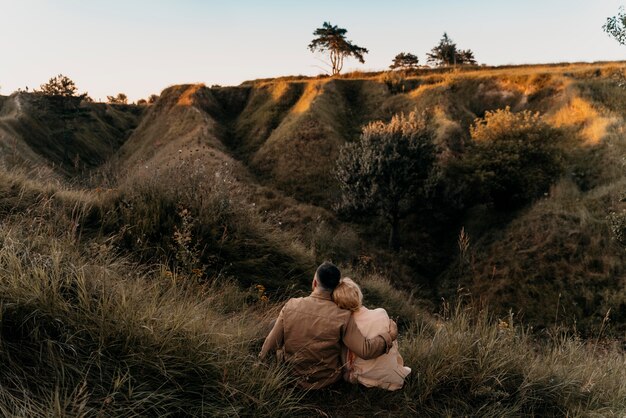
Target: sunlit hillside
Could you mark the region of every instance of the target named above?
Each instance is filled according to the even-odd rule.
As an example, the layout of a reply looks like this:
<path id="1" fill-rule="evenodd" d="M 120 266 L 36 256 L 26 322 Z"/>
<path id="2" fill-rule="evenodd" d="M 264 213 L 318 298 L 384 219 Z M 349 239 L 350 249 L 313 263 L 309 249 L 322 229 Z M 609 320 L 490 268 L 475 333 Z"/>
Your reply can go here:
<path id="1" fill-rule="evenodd" d="M 448 72 L 417 70 L 413 73 L 350 74 L 340 78 L 259 80 L 234 87 L 175 86 L 165 90 L 156 104 L 147 108 L 136 129 L 110 162 L 123 181 L 112 186 L 153 183 L 186 196 L 192 213 L 197 194 L 207 194 L 205 177 L 216 173 L 254 207 L 256 214 L 284 233 L 296 235 L 289 239 L 311 249 L 308 257 L 354 263 L 364 256 L 392 272 L 398 284 L 410 291 L 417 285 L 423 294 L 448 295 L 459 286 L 469 288 L 479 298 L 504 313 L 511 310 L 542 326 L 552 323 L 555 316 L 569 323 L 585 324 L 585 329 L 599 323 L 610 308 L 617 327 L 624 322 L 624 252 L 612 241 L 605 218 L 611 210 L 619 210 L 618 198 L 623 189 L 622 148 L 620 135 L 623 124 L 624 77 L 621 63 L 491 68 Z M 363 125 L 372 120 L 389 120 L 395 113 L 415 111 L 431 111 L 443 165 L 461 157 L 470 140 L 469 127 L 489 111 L 509 107 L 513 112 L 536 111 L 551 125 L 563 129 L 567 138 L 562 144 L 566 168 L 550 193 L 536 203 L 512 212 L 497 212 L 480 204 L 460 210 L 452 209 L 447 201 L 439 208 L 449 219 L 432 219 L 438 214 L 422 213 L 405 220 L 403 250 L 399 257 L 385 252 L 385 226 L 375 218 L 338 217 L 333 208 L 339 192 L 334 173 L 335 158 L 341 145 L 357 139 Z M 473 265 L 459 274 L 457 237 L 463 227 L 469 236 Z M 259 266 L 240 272 L 255 278 L 238 277 L 243 283 L 262 282 L 270 288 L 280 287 L 275 278 L 253 272 Z M 213 231 L 209 243 L 219 239 L 220 231 Z M 169 225 L 157 234 L 168 235 L 173 225 Z M 560 210 L 569 214 L 559 221 Z M 228 257 L 221 261 L 224 265 L 233 261 Z M 593 290 L 601 287 L 607 294 Z M 298 268 L 290 274 L 302 274 Z"/>
<path id="2" fill-rule="evenodd" d="M 346 416 L 357 404 L 364 416 L 526 415 L 621 416 L 626 412 L 626 253 L 611 231 L 610 215 L 625 210 L 626 64 L 610 63 L 445 69 L 346 74 L 338 77 L 290 77 L 249 81 L 234 87 L 179 85 L 166 88 L 154 104 L 140 106 L 103 104 L 22 92 L 0 97 L 0 408 L 2 416 L 240 416 Z M 344 385 L 336 401 L 294 389 L 282 365 L 257 363 L 256 356 L 269 324 L 286 298 L 307 293 L 316 263 L 330 259 L 363 286 L 367 305 L 385 307 L 401 324 L 400 350 L 413 371 L 403 392 L 387 393 Z M 415 111 L 426 116 L 436 145 L 436 167 L 420 202 L 400 222 L 400 251 L 388 248 L 389 224 L 375 212 L 348 213 L 338 206 L 341 191 L 335 172 L 340 148 L 358 140 L 365 125 Z M 533 138 L 537 147 L 548 146 L 559 166 L 543 175 L 544 155 L 509 155 L 488 140 L 497 130 L 528 129 L 520 120 L 534 123 L 553 136 Z M 519 185 L 521 191 L 543 181 L 546 186 L 512 202 L 507 184 Z"/>

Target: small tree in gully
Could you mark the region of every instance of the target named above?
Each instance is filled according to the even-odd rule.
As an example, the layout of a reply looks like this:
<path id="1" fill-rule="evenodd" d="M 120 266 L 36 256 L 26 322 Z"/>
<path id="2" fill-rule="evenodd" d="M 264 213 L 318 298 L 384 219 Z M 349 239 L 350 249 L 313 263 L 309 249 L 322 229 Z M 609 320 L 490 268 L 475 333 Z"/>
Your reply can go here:
<path id="1" fill-rule="evenodd" d="M 621 45 L 626 45 L 626 13 L 623 7 L 619 9 L 617 16 L 609 17 L 603 26 L 603 30 L 609 35 L 616 39 Z"/>
<path id="2" fill-rule="evenodd" d="M 339 208 L 348 211 L 367 211 L 376 212 L 387 220 L 390 226 L 389 245 L 395 252 L 400 248 L 399 223 L 409 212 L 422 194 L 425 183 L 431 173 L 436 157 L 436 149 L 433 139 L 433 132 L 427 126 L 425 117 L 412 112 L 407 116 L 401 114 L 394 116 L 389 123 L 373 122 L 365 126 L 359 140 L 346 144 L 341 148 L 337 162 L 336 174 L 342 193 Z"/>
<path id="3" fill-rule="evenodd" d="M 317 37 L 307 46 L 312 52 L 319 51 L 323 53 L 328 52 L 332 71 L 332 75 L 336 75 L 340 73 L 343 67 L 344 59 L 346 57 L 352 56 L 362 63 L 364 63 L 364 54 L 368 53 L 367 49 L 353 44 L 345 38 L 347 30 L 331 24 L 330 22 L 324 22 L 321 28 L 317 28 L 313 34 Z"/>
<path id="4" fill-rule="evenodd" d="M 408 69 L 413 69 L 418 67 L 419 60 L 417 56 L 410 53 L 405 53 L 404 52 L 397 54 L 394 58 L 392 64 L 388 67 L 392 70 L 399 69 L 403 70 Z"/>

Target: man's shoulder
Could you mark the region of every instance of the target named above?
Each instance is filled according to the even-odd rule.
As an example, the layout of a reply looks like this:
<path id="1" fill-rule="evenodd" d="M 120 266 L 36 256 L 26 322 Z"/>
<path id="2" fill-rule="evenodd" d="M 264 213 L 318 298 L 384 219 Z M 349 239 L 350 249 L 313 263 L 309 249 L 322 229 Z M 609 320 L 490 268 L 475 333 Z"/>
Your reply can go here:
<path id="1" fill-rule="evenodd" d="M 287 311 L 292 310 L 297 310 L 305 301 L 306 297 L 299 297 L 295 298 L 290 298 L 285 304 L 283 308 L 283 310 Z"/>
<path id="2" fill-rule="evenodd" d="M 303 297 L 298 297 L 296 298 L 292 298 L 288 299 L 284 306 L 286 307 L 290 306 L 294 306 L 300 304 L 303 299 L 306 299 Z"/>
<path id="3" fill-rule="evenodd" d="M 333 301 L 309 296 L 304 297 L 292 298 L 287 301 L 283 309 L 286 311 L 305 313 L 317 316 L 331 316 L 339 320 L 346 320 L 350 317 L 351 313 L 350 311 L 339 308 Z"/>

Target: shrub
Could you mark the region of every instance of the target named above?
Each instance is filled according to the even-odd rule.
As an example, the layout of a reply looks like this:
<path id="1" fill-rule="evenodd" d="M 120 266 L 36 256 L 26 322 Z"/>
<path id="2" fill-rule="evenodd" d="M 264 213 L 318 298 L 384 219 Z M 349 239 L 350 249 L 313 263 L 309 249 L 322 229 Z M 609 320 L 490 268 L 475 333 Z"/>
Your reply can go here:
<path id="1" fill-rule="evenodd" d="M 338 156 L 336 175 L 342 190 L 340 208 L 350 211 L 360 210 L 377 212 L 387 220 L 390 226 L 389 245 L 396 251 L 399 247 L 399 222 L 412 208 L 423 191 L 424 185 L 431 172 L 435 159 L 436 148 L 433 141 L 433 131 L 429 129 L 425 116 L 412 112 L 407 116 L 401 114 L 394 116 L 388 124 L 380 121 L 371 123 L 365 127 L 359 140 L 343 146 Z"/>
<path id="2" fill-rule="evenodd" d="M 76 96 L 77 90 L 78 90 L 73 80 L 66 76 L 60 74 L 52 78 L 47 83 L 40 85 L 40 92 L 45 95 L 54 96 L 72 97 Z"/>
<path id="3" fill-rule="evenodd" d="M 107 99 L 108 103 L 113 104 L 126 104 L 128 103 L 128 99 L 126 94 L 122 93 L 119 93 L 115 96 L 107 96 Z"/>
<path id="4" fill-rule="evenodd" d="M 472 142 L 464 160 L 466 173 L 471 177 L 471 192 L 475 198 L 492 202 L 498 209 L 511 209 L 523 205 L 544 194 L 562 172 L 561 156 L 557 146 L 563 135 L 562 131 L 549 125 L 542 120 L 539 114 L 526 111 L 514 113 L 508 108 L 492 111 L 488 111 L 483 119 L 477 119 L 470 129 Z"/>

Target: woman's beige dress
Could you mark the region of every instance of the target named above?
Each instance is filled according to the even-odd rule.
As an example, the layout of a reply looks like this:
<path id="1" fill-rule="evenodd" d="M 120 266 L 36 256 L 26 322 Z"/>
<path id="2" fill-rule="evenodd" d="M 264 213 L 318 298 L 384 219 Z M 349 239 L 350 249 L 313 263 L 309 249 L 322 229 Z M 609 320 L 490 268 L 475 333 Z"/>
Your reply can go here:
<path id="1" fill-rule="evenodd" d="M 349 382 L 362 384 L 367 387 L 377 387 L 392 391 L 402 388 L 406 376 L 411 372 L 410 368 L 403 365 L 403 360 L 398 350 L 398 345 L 396 340 L 389 352 L 371 360 L 365 360 L 356 356 L 348 350 L 344 375 Z M 389 318 L 386 311 L 381 308 L 372 310 L 362 307 L 353 313 L 353 317 L 364 338 L 374 338 L 378 335 L 388 331 L 389 323 Z"/>

